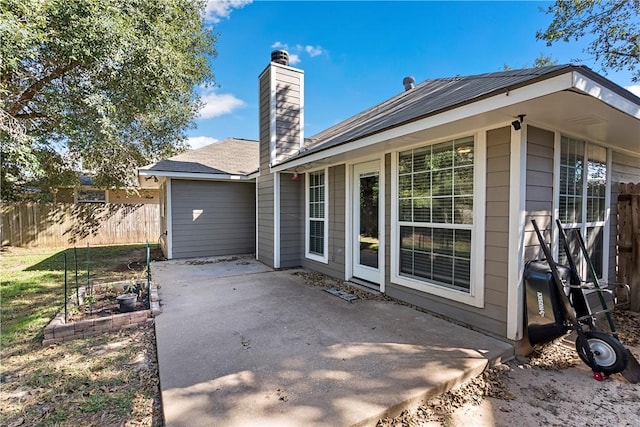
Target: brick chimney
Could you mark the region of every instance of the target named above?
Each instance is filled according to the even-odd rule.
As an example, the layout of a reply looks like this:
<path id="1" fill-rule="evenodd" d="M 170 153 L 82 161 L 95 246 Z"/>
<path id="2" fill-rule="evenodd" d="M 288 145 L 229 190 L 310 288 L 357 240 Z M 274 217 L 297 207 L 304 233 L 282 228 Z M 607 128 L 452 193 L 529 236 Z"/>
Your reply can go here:
<path id="1" fill-rule="evenodd" d="M 289 66 L 288 53 L 282 49 L 271 52 L 271 62 L 259 76 L 259 127 L 260 149 L 260 165 L 261 175 L 269 174 L 269 167 L 277 164 L 298 153 L 303 146 L 304 92 L 304 71 Z"/>

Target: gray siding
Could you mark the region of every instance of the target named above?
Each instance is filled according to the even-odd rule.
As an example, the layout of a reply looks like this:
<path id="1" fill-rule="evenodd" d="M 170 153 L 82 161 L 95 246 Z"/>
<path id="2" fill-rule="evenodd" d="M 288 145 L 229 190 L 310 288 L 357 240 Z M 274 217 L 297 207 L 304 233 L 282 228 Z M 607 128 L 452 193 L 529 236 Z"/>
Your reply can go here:
<path id="1" fill-rule="evenodd" d="M 255 253 L 255 195 L 253 183 L 191 181 L 173 179 L 171 188 L 172 212 L 173 258 L 180 258 L 252 253 Z"/>
<path id="2" fill-rule="evenodd" d="M 274 219 L 275 215 L 274 193 L 275 177 L 270 171 L 271 161 L 271 132 L 275 127 L 276 145 L 274 164 L 299 152 L 301 128 L 303 72 L 271 62 L 259 78 L 259 103 L 260 175 L 257 181 L 258 202 L 257 211 L 258 237 L 257 259 L 271 267 L 275 267 L 274 241 L 275 237 Z M 304 195 L 304 181 L 292 181 L 290 174 L 282 174 L 280 186 L 280 267 L 291 267 L 300 265 L 300 258 L 302 253 L 304 205 L 301 199 Z M 272 101 L 275 101 L 275 116 L 272 118 Z M 275 100 L 272 97 L 272 88 L 275 92 Z M 276 87 L 271 87 L 273 79 Z"/>
<path id="3" fill-rule="evenodd" d="M 304 75 L 302 71 L 283 66 L 272 62 L 259 77 L 259 124 L 260 146 L 260 168 L 263 175 L 268 174 L 271 160 L 270 143 L 272 127 L 276 129 L 276 145 L 274 165 L 299 152 L 302 127 L 303 96 L 302 89 Z M 272 98 L 272 89 L 271 85 L 272 77 L 275 83 L 275 118 L 271 118 Z"/>
<path id="4" fill-rule="evenodd" d="M 304 217 L 305 213 L 304 206 L 304 179 L 292 180 L 293 174 L 282 173 L 280 180 L 280 193 L 281 197 L 280 204 L 280 233 L 281 237 L 280 258 L 280 267 L 284 268 L 300 266 L 302 256 L 304 256 Z"/>
<path id="5" fill-rule="evenodd" d="M 302 71 L 284 67 L 274 64 L 272 71 L 276 73 L 275 77 L 276 115 L 276 156 L 275 163 L 278 163 L 287 158 L 298 153 L 300 146 L 301 118 L 302 106 L 302 96 L 301 91 L 303 75 Z"/>
<path id="6" fill-rule="evenodd" d="M 302 266 L 328 275 L 340 279 L 344 279 L 345 273 L 345 224 L 346 220 L 345 215 L 345 164 L 328 168 L 329 182 L 329 190 L 328 194 L 329 202 L 329 231 L 328 254 L 328 264 L 318 262 L 302 257 Z"/>
<path id="7" fill-rule="evenodd" d="M 167 236 L 164 234 L 167 230 L 167 185 L 166 180 L 162 185 L 160 189 L 160 201 L 159 205 L 160 215 L 160 230 L 162 234 L 159 240 L 161 249 L 165 257 L 168 257 Z"/>
<path id="8" fill-rule="evenodd" d="M 260 175 L 269 175 L 270 151 L 270 90 L 271 68 L 270 66 L 259 78 L 259 135 L 260 147 L 259 151 L 260 161 L 259 159 Z"/>
<path id="9" fill-rule="evenodd" d="M 543 257 L 537 237 L 531 224 L 531 219 L 535 219 L 549 243 L 554 231 L 553 216 L 554 152 L 554 133 L 530 126 L 527 129 L 527 155 L 526 160 L 527 164 L 526 181 L 526 203 L 525 208 L 527 213 L 525 227 L 525 260 L 527 261 Z"/>
<path id="10" fill-rule="evenodd" d="M 274 179 L 275 175 L 271 174 L 264 176 L 260 176 L 256 179 L 256 183 L 258 190 L 258 205 L 257 212 L 258 238 L 257 259 L 269 266 L 274 267 Z"/>
<path id="11" fill-rule="evenodd" d="M 611 188 L 610 232 L 609 247 L 609 263 L 608 280 L 611 282 L 617 282 L 617 243 L 618 207 L 619 183 L 640 183 L 640 157 L 635 157 L 614 151 L 612 155 Z"/>
<path id="12" fill-rule="evenodd" d="M 394 284 L 388 283 L 386 293 L 393 297 L 413 304 L 417 306 L 495 335 L 504 337 L 506 333 L 508 250 L 509 179 L 510 149 L 510 129 L 506 127 L 487 132 L 487 170 L 486 207 L 485 254 L 478 254 L 481 256 L 485 255 L 485 308 L 477 308 Z"/>

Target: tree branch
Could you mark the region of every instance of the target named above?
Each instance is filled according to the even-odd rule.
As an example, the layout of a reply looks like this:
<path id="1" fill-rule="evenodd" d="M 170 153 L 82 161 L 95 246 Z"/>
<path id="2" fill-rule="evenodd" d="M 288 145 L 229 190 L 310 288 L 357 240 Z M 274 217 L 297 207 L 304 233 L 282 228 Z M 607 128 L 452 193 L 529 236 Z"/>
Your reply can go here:
<path id="1" fill-rule="evenodd" d="M 19 96 L 18 100 L 8 111 L 12 116 L 17 117 L 22 109 L 50 82 L 62 76 L 77 66 L 78 62 L 73 61 L 70 64 L 54 69 L 52 73 L 37 81 L 30 86 Z"/>
<path id="2" fill-rule="evenodd" d="M 23 120 L 26 119 L 34 119 L 46 117 L 44 114 L 33 112 L 29 113 L 19 113 L 14 116 L 17 119 Z"/>
<path id="3" fill-rule="evenodd" d="M 635 54 L 623 52 L 616 50 L 605 50 L 602 52 L 606 55 L 613 56 L 619 56 L 633 58 L 637 58 L 637 54 Z"/>

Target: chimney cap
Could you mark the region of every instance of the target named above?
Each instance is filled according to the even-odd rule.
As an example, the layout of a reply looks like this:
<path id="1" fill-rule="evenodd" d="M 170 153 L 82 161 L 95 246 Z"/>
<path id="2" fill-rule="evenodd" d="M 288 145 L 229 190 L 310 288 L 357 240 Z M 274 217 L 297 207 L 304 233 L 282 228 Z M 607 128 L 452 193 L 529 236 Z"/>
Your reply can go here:
<path id="1" fill-rule="evenodd" d="M 279 64 L 288 66 L 289 64 L 289 55 L 287 51 L 285 50 L 275 50 L 271 52 L 271 62 L 274 62 Z"/>
<path id="2" fill-rule="evenodd" d="M 404 78 L 402 83 L 403 83 L 405 90 L 406 91 L 407 91 L 414 88 L 415 82 L 415 78 L 412 76 L 408 76 Z"/>

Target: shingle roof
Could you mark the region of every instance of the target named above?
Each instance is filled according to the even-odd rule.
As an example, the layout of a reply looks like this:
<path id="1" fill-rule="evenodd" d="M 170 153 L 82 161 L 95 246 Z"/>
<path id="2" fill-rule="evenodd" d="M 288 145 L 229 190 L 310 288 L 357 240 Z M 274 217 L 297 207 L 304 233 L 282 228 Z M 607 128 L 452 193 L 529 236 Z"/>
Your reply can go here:
<path id="1" fill-rule="evenodd" d="M 441 78 L 426 80 L 414 88 L 397 95 L 305 140 L 307 150 L 293 158 L 298 158 L 319 151 L 352 141 L 392 128 L 492 96 L 498 93 L 524 86 L 576 69 L 591 76 L 596 74 L 584 66 L 566 65 L 558 65 L 538 68 L 515 70 L 449 78 Z"/>
<path id="2" fill-rule="evenodd" d="M 259 141 L 229 138 L 197 149 L 192 150 L 141 168 L 148 171 L 155 171 L 189 173 L 241 175 L 248 175 L 257 171 L 259 164 Z"/>

